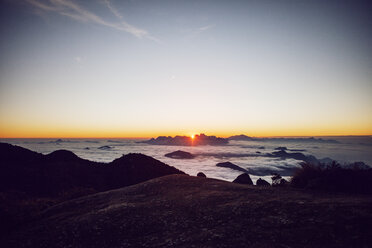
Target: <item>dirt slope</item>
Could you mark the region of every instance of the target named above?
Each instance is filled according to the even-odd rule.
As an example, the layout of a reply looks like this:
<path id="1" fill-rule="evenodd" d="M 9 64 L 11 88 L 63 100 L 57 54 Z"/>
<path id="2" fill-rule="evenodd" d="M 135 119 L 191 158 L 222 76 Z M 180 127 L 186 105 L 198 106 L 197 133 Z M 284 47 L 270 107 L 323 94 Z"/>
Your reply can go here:
<path id="1" fill-rule="evenodd" d="M 127 187 L 87 196 L 59 204 L 46 210 L 32 222 L 2 240 L 0 246 L 5 247 L 372 247 L 372 196 L 332 195 L 306 192 L 293 189 L 273 188 L 263 188 L 241 185 L 217 180 L 179 175 L 170 175 Z"/>

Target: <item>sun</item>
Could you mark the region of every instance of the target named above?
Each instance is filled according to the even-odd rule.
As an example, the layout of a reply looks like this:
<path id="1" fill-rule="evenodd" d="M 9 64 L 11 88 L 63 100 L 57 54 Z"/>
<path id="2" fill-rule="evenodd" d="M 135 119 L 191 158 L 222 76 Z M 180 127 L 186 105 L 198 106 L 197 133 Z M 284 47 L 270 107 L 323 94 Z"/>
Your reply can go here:
<path id="1" fill-rule="evenodd" d="M 195 137 L 195 135 L 193 133 L 190 137 L 192 138 L 190 139 L 194 139 Z"/>

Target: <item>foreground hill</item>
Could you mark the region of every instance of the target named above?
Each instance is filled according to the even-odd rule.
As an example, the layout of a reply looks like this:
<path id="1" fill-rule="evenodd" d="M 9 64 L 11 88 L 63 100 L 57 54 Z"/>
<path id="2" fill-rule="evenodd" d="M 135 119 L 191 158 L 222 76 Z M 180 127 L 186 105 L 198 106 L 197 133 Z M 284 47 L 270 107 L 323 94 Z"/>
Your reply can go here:
<path id="1" fill-rule="evenodd" d="M 320 192 L 315 193 L 288 188 L 260 187 L 241 185 L 212 179 L 179 175 L 172 175 L 154 179 L 140 184 L 87 196 L 65 202 L 50 208 L 40 214 L 31 222 L 10 234 L 0 242 L 0 247 L 372 247 L 372 196 L 332 195 Z"/>
<path id="2" fill-rule="evenodd" d="M 4 143 L 0 143 L 0 236 L 14 229 L 33 218 L 40 210 L 66 200 L 81 196 L 131 185 L 161 176 L 173 174 L 185 174 L 177 169 L 148 156 L 141 154 L 131 154 L 125 155 L 109 163 L 98 163 L 80 158 L 70 151 L 60 150 L 45 155 L 17 146 Z"/>
<path id="3" fill-rule="evenodd" d="M 99 163 L 80 158 L 70 151 L 64 150 L 58 150 L 46 155 L 31 151 L 27 149 L 5 143 L 0 143 L 0 192 L 14 190 L 24 192 L 30 195 L 49 197 L 53 197 L 65 193 L 74 189 L 99 191 L 103 191 L 130 185 L 134 184 L 158 177 L 171 174 L 184 174 L 184 172 L 163 163 L 151 157 L 141 154 L 127 154 L 109 163 Z"/>

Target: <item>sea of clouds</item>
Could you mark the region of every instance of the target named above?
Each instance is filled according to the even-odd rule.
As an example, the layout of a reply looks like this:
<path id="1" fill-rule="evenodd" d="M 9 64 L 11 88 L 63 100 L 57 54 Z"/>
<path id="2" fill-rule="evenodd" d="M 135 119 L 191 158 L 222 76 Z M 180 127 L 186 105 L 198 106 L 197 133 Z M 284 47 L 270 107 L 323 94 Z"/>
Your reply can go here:
<path id="1" fill-rule="evenodd" d="M 228 168 L 216 167 L 217 163 L 229 161 L 248 171 L 254 182 L 260 177 L 270 181 L 271 173 L 276 172 L 288 179 L 296 168 L 299 168 L 302 161 L 291 158 L 283 158 L 267 156 L 278 150 L 275 149 L 279 147 L 286 147 L 288 153 L 296 152 L 300 152 L 307 156 L 312 155 L 319 159 L 328 158 L 335 160 L 343 164 L 360 161 L 372 166 L 372 137 L 336 137 L 338 142 L 333 143 L 309 142 L 279 140 L 275 141 L 230 141 L 229 145 L 221 146 L 170 146 L 150 145 L 141 143 L 136 139 L 17 139 L 2 139 L 1 142 L 5 142 L 21 146 L 40 153 L 47 154 L 56 150 L 63 149 L 70 150 L 82 158 L 102 162 L 109 162 L 125 154 L 132 153 L 142 153 L 155 158 L 167 164 L 175 167 L 191 175 L 195 175 L 199 172 L 205 173 L 208 177 L 231 181 L 243 172 Z M 196 155 L 195 159 L 174 159 L 163 156 L 166 154 L 178 150 L 182 150 Z"/>

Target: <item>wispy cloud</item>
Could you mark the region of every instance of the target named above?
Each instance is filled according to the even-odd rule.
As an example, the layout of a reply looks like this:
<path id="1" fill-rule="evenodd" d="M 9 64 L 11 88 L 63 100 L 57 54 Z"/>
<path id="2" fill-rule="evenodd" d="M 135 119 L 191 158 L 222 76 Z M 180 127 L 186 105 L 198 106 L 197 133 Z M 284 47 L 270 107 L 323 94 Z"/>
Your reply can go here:
<path id="1" fill-rule="evenodd" d="M 206 26 L 204 26 L 197 29 L 201 32 L 202 32 L 214 27 L 214 25 L 208 25 Z"/>
<path id="2" fill-rule="evenodd" d="M 194 38 L 210 29 L 216 26 L 214 25 L 205 25 L 207 26 L 203 26 L 190 29 L 184 30 L 183 32 L 187 33 L 187 37 L 190 38 Z"/>
<path id="3" fill-rule="evenodd" d="M 35 0 L 28 0 L 26 1 L 33 5 L 43 10 L 48 11 L 57 11 L 58 9 L 52 6 L 44 4 L 44 3 L 39 2 Z"/>
<path id="4" fill-rule="evenodd" d="M 117 9 L 111 4 L 110 0 L 104 0 L 104 2 L 113 15 L 117 17 L 120 22 L 121 25 L 126 29 L 125 31 L 129 32 L 138 37 L 144 37 L 148 39 L 152 40 L 156 42 L 160 43 L 162 42 L 158 39 L 150 35 L 147 31 L 143 30 L 141 30 L 125 22 L 123 17 Z"/>
<path id="5" fill-rule="evenodd" d="M 123 18 L 123 16 L 121 15 L 117 9 L 112 6 L 110 1 L 108 0 L 104 0 L 104 2 L 110 11 L 118 18 L 122 20 Z"/>
<path id="6" fill-rule="evenodd" d="M 93 23 L 129 33 L 139 38 L 146 38 L 155 41 L 159 42 L 159 40 L 149 34 L 149 32 L 143 29 L 138 28 L 124 21 L 122 16 L 116 8 L 111 5 L 110 1 L 106 0 L 104 1 L 109 10 L 118 18 L 120 22 L 116 23 L 106 21 L 99 16 L 92 12 L 85 9 L 76 3 L 72 1 L 68 0 L 50 0 L 43 2 L 36 0 L 25 0 L 30 4 L 39 9 L 48 12 L 54 12 L 59 14 L 81 22 Z"/>

